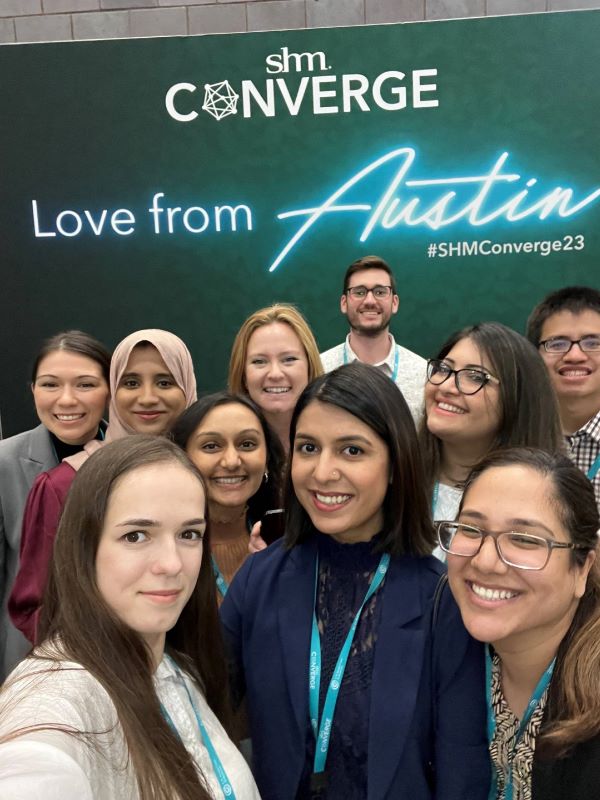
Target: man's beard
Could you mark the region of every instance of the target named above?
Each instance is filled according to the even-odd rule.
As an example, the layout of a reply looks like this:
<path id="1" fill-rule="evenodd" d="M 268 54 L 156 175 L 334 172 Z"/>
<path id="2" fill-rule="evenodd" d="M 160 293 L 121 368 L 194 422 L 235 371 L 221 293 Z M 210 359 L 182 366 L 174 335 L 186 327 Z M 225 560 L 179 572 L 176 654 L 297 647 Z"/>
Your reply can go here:
<path id="1" fill-rule="evenodd" d="M 375 338 L 389 327 L 390 317 L 386 318 L 383 314 L 380 323 L 374 327 L 372 326 L 361 326 L 363 325 L 353 323 L 349 318 L 348 314 L 345 315 L 352 331 L 365 337 L 370 338 Z"/>

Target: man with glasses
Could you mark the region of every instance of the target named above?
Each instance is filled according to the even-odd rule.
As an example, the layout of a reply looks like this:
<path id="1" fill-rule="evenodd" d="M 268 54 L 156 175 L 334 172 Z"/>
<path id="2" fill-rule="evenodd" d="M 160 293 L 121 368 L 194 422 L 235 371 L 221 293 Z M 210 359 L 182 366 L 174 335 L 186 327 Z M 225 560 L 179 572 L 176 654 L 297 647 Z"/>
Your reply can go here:
<path id="1" fill-rule="evenodd" d="M 571 458 L 593 483 L 597 502 L 600 508 L 600 291 L 589 287 L 575 286 L 561 289 L 550 294 L 532 311 L 527 324 L 527 337 L 539 350 L 545 362 L 558 397 L 562 427 L 566 437 Z"/>
<path id="2" fill-rule="evenodd" d="M 390 318 L 398 312 L 399 302 L 394 277 L 388 264 L 378 256 L 366 256 L 352 263 L 346 271 L 340 305 L 341 312 L 345 315 L 350 326 L 350 331 L 344 342 L 321 354 L 324 371 L 328 372 L 344 364 L 359 361 L 379 367 L 401 390 L 415 420 L 419 421 L 423 407 L 423 391 L 426 375 L 426 362 L 422 357 L 397 344 L 389 331 Z"/>

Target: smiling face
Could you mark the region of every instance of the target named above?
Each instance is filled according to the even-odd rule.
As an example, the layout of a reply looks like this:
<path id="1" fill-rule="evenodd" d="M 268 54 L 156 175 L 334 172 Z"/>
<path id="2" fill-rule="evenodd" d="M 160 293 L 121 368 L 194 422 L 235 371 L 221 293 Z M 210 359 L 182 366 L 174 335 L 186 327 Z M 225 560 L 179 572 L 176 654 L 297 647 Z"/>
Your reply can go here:
<path id="1" fill-rule="evenodd" d="M 209 505 L 212 515 L 222 509 L 242 508 L 259 489 L 266 469 L 267 453 L 264 434 L 259 420 L 250 409 L 238 402 L 217 406 L 207 413 L 188 441 L 186 451 L 203 476 L 207 484 Z"/>
<path id="2" fill-rule="evenodd" d="M 199 478 L 179 463 L 165 462 L 140 467 L 125 474 L 114 486 L 109 499 L 96 557 L 96 582 L 103 599 L 120 620 L 143 637 L 151 648 L 156 660 L 160 660 L 164 646 L 165 635 L 176 623 L 196 584 L 201 564 L 203 548 L 202 541 L 205 528 L 205 497 Z"/>
<path id="3" fill-rule="evenodd" d="M 58 439 L 65 443 L 75 445 L 84 444 L 95 437 L 108 400 L 109 388 L 99 364 L 91 358 L 66 350 L 57 350 L 51 352 L 40 361 L 32 390 L 37 413 L 40 420 Z"/>
<path id="4" fill-rule="evenodd" d="M 383 440 L 367 425 L 350 413 L 335 406 L 315 400 L 307 405 L 298 418 L 294 443 L 291 472 L 294 489 L 299 501 L 310 517 L 316 529 L 343 543 L 368 541 L 382 529 L 384 516 L 383 505 L 389 483 L 390 468 L 388 448 Z"/>
<path id="5" fill-rule="evenodd" d="M 375 335 L 389 326 L 391 316 L 397 312 L 399 304 L 398 295 L 392 294 L 382 299 L 376 299 L 370 291 L 364 299 L 355 299 L 346 292 L 341 296 L 340 305 L 341 311 L 345 315 L 352 330 L 367 335 L 371 334 Z M 363 286 L 370 290 L 377 285 L 384 286 L 390 286 L 390 277 L 385 270 L 375 268 L 357 271 L 350 276 L 348 288 Z"/>
<path id="6" fill-rule="evenodd" d="M 246 354 L 245 381 L 249 397 L 267 414 L 291 413 L 300 395 L 308 383 L 308 360 L 303 347 L 297 335 L 288 323 L 276 322 L 258 328 L 250 337 Z"/>
<path id="7" fill-rule="evenodd" d="M 491 538 L 487 536 L 478 555 L 467 558 L 448 554 L 448 570 L 450 586 L 461 611 L 464 624 L 471 635 L 480 641 L 491 642 L 499 652 L 517 652 L 539 648 L 556 648 L 568 630 L 579 601 L 585 591 L 586 579 L 593 560 L 593 553 L 589 555 L 584 567 L 572 564 L 571 550 L 554 549 L 545 568 L 538 571 L 528 571 L 508 566 L 501 561 Z M 489 468 L 476 479 L 465 495 L 459 521 L 495 533 L 514 531 L 531 534 L 559 542 L 570 542 L 570 537 L 559 516 L 552 480 L 528 466 L 511 466 Z"/>
<path id="8" fill-rule="evenodd" d="M 541 346 L 539 350 L 548 370 L 550 377 L 560 401 L 569 401 L 573 399 L 590 399 L 596 408 L 600 408 L 600 352 L 583 352 L 578 345 L 573 345 L 568 353 L 561 355 L 550 354 Z M 586 310 L 579 313 L 568 311 L 560 311 L 549 317 L 543 324 L 540 341 L 559 336 L 575 340 L 591 334 L 600 336 L 600 314 L 592 310 Z"/>
<path id="9" fill-rule="evenodd" d="M 451 375 L 444 383 L 437 385 L 427 382 L 425 386 L 425 406 L 428 430 L 444 442 L 459 444 L 476 443 L 483 453 L 489 448 L 499 428 L 501 414 L 500 405 L 499 384 L 490 381 L 475 394 L 467 395 L 460 393 L 456 387 L 455 376 Z M 442 361 L 455 370 L 472 367 L 494 374 L 488 358 L 469 337 L 459 341 L 449 352 Z"/>
<path id="10" fill-rule="evenodd" d="M 166 431 L 185 408 L 186 402 L 183 390 L 178 386 L 157 349 L 151 345 L 138 345 L 132 351 L 116 392 L 115 401 L 122 421 L 138 433 L 160 434 Z"/>

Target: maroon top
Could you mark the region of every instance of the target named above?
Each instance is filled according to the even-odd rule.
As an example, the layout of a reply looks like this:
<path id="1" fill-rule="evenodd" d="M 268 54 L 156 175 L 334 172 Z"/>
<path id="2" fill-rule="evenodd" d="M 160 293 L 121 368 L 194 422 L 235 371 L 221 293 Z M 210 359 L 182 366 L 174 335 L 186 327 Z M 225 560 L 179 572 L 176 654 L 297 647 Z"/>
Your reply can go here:
<path id="1" fill-rule="evenodd" d="M 14 625 L 34 644 L 38 618 L 60 515 L 69 489 L 77 473 L 67 462 L 61 462 L 58 466 L 37 476 L 28 495 L 23 518 L 20 551 L 20 567 L 8 603 L 9 613 Z"/>

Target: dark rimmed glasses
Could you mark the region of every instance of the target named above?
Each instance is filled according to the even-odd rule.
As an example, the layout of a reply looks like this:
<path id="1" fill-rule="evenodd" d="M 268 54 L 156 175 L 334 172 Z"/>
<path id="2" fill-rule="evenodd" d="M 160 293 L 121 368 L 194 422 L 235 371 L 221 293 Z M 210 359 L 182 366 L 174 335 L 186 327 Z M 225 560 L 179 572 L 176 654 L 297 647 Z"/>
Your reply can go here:
<path id="1" fill-rule="evenodd" d="M 500 384 L 499 379 L 483 369 L 479 369 L 474 367 L 455 370 L 443 360 L 435 359 L 430 359 L 427 363 L 427 379 L 431 384 L 441 385 L 454 374 L 456 389 L 463 394 L 470 395 L 477 393 L 489 382 Z"/>
<path id="2" fill-rule="evenodd" d="M 511 531 L 496 533 L 491 533 L 472 525 L 446 521 L 436 522 L 439 545 L 447 554 L 464 557 L 473 557 L 479 552 L 486 537 L 491 536 L 494 542 L 498 556 L 506 565 L 520 569 L 538 571 L 545 568 L 554 549 L 590 549 L 585 546 L 572 543 L 559 542 L 524 532 Z"/>
<path id="3" fill-rule="evenodd" d="M 358 286 L 350 287 L 346 289 L 346 293 L 355 299 L 360 300 L 365 299 L 371 291 L 374 298 L 380 300 L 389 297 L 392 292 L 392 287 L 389 285 L 377 285 L 371 288 L 360 285 Z"/>
<path id="4" fill-rule="evenodd" d="M 553 337 L 539 342 L 539 346 L 544 348 L 545 351 L 551 354 L 562 355 L 566 355 L 574 345 L 578 345 L 581 351 L 586 352 L 600 352 L 600 335 L 589 334 L 577 340 L 572 340 L 566 337 Z"/>

